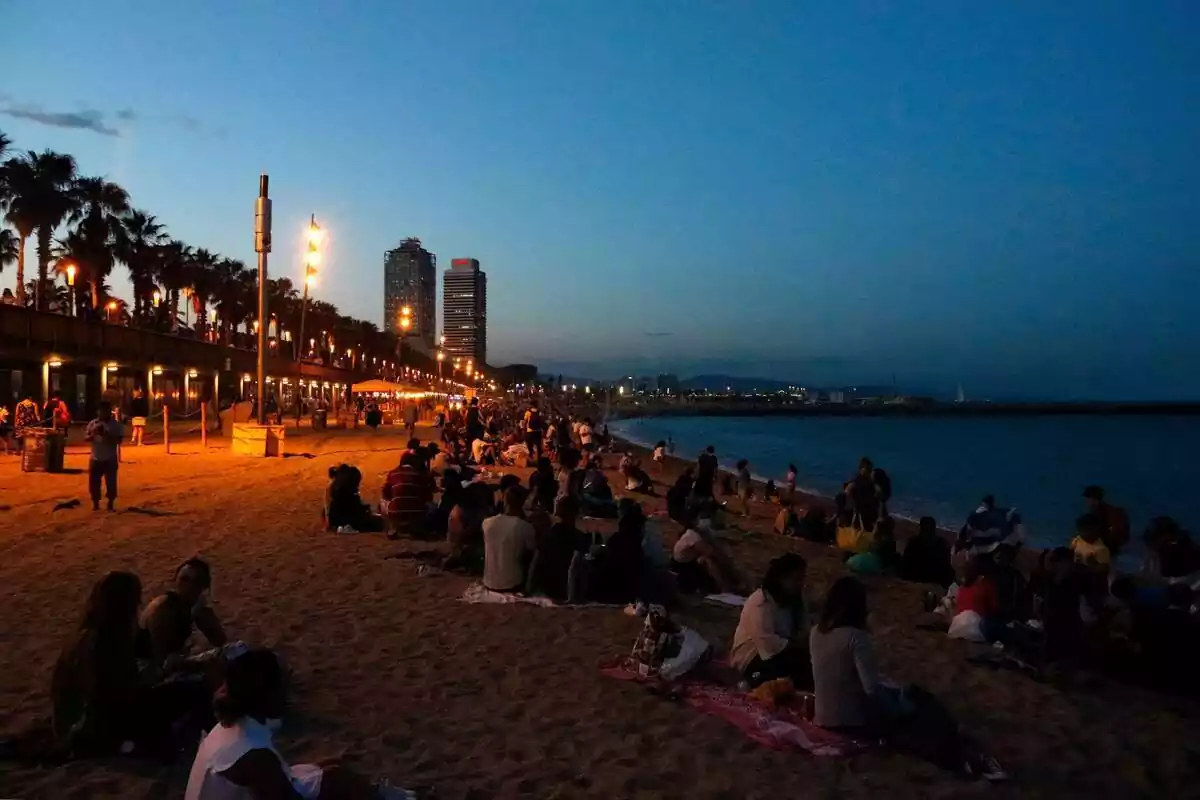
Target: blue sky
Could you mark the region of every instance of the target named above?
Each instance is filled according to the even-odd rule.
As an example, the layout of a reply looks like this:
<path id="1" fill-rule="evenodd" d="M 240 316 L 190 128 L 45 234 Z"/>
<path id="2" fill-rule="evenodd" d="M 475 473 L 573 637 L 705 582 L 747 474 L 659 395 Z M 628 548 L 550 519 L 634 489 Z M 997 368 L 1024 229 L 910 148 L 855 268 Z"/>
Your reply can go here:
<path id="1" fill-rule="evenodd" d="M 1189 2 L 702 2 L 698 0 L 371 2 L 112 2 L 9 0 L 0 32 L 1 126 L 21 147 L 70 151 L 86 173 L 108 175 L 187 242 L 252 262 L 252 205 L 259 171 L 271 173 L 275 212 L 273 272 L 297 275 L 303 223 L 314 212 L 330 231 L 329 268 L 318 292 L 346 312 L 382 322 L 382 254 L 406 235 L 418 236 L 442 259 L 475 256 L 489 274 L 490 362 L 525 361 L 597 375 L 631 370 L 728 371 L 820 382 L 898 380 L 902 385 L 1061 396 L 1200 397 L 1200 324 L 1192 310 L 1200 293 L 1200 4 Z M 62 126 L 57 114 L 80 114 L 118 135 Z"/>

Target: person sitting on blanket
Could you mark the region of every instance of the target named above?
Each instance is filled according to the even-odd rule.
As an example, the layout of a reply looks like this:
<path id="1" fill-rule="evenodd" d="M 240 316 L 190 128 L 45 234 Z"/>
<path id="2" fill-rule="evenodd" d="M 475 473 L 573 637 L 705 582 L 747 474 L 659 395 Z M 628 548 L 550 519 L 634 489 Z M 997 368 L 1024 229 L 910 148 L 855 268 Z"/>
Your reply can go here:
<path id="1" fill-rule="evenodd" d="M 740 671 L 751 688 L 779 679 L 790 679 L 796 689 L 812 689 L 812 668 L 809 651 L 809 623 L 804 594 L 807 564 L 799 554 L 787 553 L 771 561 L 760 587 L 751 594 L 743 606 L 730 651 L 730 663 Z"/>
<path id="2" fill-rule="evenodd" d="M 482 526 L 485 554 L 483 584 L 489 590 L 505 593 L 524 590 L 526 582 L 526 570 L 536 548 L 535 530 L 531 524 L 522 518 L 522 509 L 526 494 L 520 486 L 507 488 L 504 494 L 504 513 L 484 519 Z"/>
<path id="3" fill-rule="evenodd" d="M 545 537 L 538 539 L 536 549 L 530 567 L 526 593 L 543 595 L 559 602 L 565 602 L 568 598 L 568 574 L 573 557 L 578 552 L 582 552 L 587 545 L 586 538 L 577 527 L 579 505 L 575 498 L 568 496 L 557 501 L 555 512 L 556 520 Z"/>
<path id="4" fill-rule="evenodd" d="M 346 798 L 352 800 L 397 800 L 416 796 L 385 781 L 374 783 L 341 765 L 288 764 L 274 745 L 273 733 L 286 708 L 286 685 L 283 670 L 274 654 L 267 650 L 252 650 L 230 661 L 222 684 L 211 702 L 219 723 L 203 738 L 191 767 L 184 796 L 185 800 L 258 800 L 269 798 L 294 798 L 298 800 L 317 800 L 321 798 Z"/>
<path id="5" fill-rule="evenodd" d="M 900 566 L 900 578 L 910 582 L 935 584 L 944 588 L 952 582 L 954 573 L 951 564 L 949 544 L 938 535 L 936 520 L 928 515 L 920 519 L 917 535 L 910 539 L 906 544 Z"/>
<path id="6" fill-rule="evenodd" d="M 221 648 L 229 642 L 218 617 L 206 601 L 212 582 L 211 569 L 205 560 L 193 557 L 183 562 L 176 570 L 173 588 L 149 602 L 140 617 L 139 626 L 149 645 L 153 664 L 164 665 L 173 660 L 173 666 L 181 666 L 179 659 L 188 655 L 188 645 L 194 628 L 198 629 L 212 648 Z"/>
<path id="7" fill-rule="evenodd" d="M 345 527 L 358 532 L 377 532 L 383 530 L 383 519 L 372 512 L 371 507 L 362 500 L 360 493 L 362 474 L 357 468 L 351 465 L 344 464 L 330 469 L 330 482 L 327 492 L 327 530 L 336 531 Z"/>
<path id="8" fill-rule="evenodd" d="M 982 753 L 974 743 L 960 731 L 952 716 L 933 696 L 917 687 L 898 688 L 885 685 L 879 678 L 872 639 L 867 630 L 868 609 L 865 588 L 856 578 L 847 576 L 836 581 L 828 592 L 818 623 L 809 635 L 815 700 L 813 722 L 820 726 L 876 739 L 883 738 L 890 746 L 968 776 L 999 780 L 1006 777 L 997 761 Z"/>
<path id="9" fill-rule="evenodd" d="M 738 593 L 739 582 L 732 561 L 713 533 L 711 519 L 703 511 L 693 514 L 690 522 L 673 547 L 670 569 L 675 576 L 679 591 L 684 593 L 711 594 L 721 592 Z"/>

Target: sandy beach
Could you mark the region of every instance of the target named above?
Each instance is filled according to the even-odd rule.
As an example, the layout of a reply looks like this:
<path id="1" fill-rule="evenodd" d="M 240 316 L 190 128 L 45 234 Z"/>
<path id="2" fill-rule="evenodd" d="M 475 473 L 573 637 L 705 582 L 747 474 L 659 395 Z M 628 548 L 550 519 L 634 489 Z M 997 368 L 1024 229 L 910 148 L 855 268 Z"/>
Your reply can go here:
<path id="1" fill-rule="evenodd" d="M 156 447 L 124 451 L 118 513 L 91 512 L 83 474 L 22 474 L 16 457 L 0 459 L 0 732 L 11 733 L 49 715 L 48 685 L 53 659 L 77 621 L 91 583 L 111 569 L 139 573 L 148 595 L 164 588 L 178 562 L 198 553 L 214 566 L 213 604 L 232 636 L 277 649 L 293 674 L 292 711 L 280 740 L 286 756 L 297 761 L 336 756 L 366 772 L 436 791 L 439 798 L 555 798 L 1002 797 L 1195 797 L 1200 785 L 1200 708 L 1194 703 L 1092 679 L 1056 686 L 967 664 L 968 645 L 916 628 L 922 587 L 884 579 L 871 583 L 871 625 L 885 674 L 933 690 L 1010 771 L 1008 785 L 968 784 L 907 757 L 878 752 L 838 761 L 763 749 L 724 722 L 598 674 L 597 664 L 628 652 L 641 623 L 617 610 L 468 605 L 457 601 L 469 579 L 437 572 L 418 576 L 416 562 L 387 556 L 439 545 L 387 541 L 381 534 L 341 536 L 322 531 L 318 512 L 329 466 L 346 460 L 363 470 L 365 498 L 376 499 L 383 474 L 397 463 L 406 437 L 399 430 L 305 431 L 288 439 L 289 458 L 268 460 L 233 457 L 221 445 L 202 455 L 194 438 L 177 444 L 173 456 Z M 167 769 L 109 759 L 43 769 L 0 764 L 0 798 L 181 797 L 189 763 Z M 809 559 L 810 596 L 817 598 L 845 571 L 834 550 L 769 534 L 776 507 L 761 503 L 727 540 L 743 573 L 758 577 L 771 557 L 792 549 Z M 736 623 L 736 610 L 690 602 L 677 616 L 725 649 Z M 71 448 L 67 469 L 85 468 L 83 448 Z M 80 498 L 79 507 L 53 511 L 56 502 Z M 672 542 L 678 527 L 663 521 L 662 530 Z M 647 500 L 647 510 L 662 511 L 663 500 Z"/>

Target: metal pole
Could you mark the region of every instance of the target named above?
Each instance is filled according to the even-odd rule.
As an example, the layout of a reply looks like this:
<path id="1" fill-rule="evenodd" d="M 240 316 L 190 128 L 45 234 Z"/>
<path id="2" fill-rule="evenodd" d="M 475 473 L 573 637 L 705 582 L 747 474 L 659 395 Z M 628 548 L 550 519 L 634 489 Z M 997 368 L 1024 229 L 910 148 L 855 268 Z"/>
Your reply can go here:
<path id="1" fill-rule="evenodd" d="M 269 176 L 264 173 L 260 175 L 259 193 L 255 211 L 255 248 L 258 255 L 258 321 L 257 354 L 257 423 L 264 426 L 266 422 L 265 406 L 266 402 L 266 374 L 265 363 L 267 347 L 267 334 L 269 325 L 267 295 L 268 255 L 271 248 L 271 202 L 269 198 Z"/>

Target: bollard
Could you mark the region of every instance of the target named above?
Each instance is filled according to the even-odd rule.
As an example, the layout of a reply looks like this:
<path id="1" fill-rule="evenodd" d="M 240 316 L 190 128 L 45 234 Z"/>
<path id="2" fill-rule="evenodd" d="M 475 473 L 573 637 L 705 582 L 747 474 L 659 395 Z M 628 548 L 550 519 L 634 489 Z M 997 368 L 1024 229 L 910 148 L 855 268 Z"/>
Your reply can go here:
<path id="1" fill-rule="evenodd" d="M 202 403 L 200 408 L 201 426 L 201 439 L 202 449 L 207 449 L 207 403 Z"/>
<path id="2" fill-rule="evenodd" d="M 165 450 L 166 454 L 170 454 L 170 440 L 169 417 L 169 405 L 164 404 L 162 409 L 163 413 L 163 435 Z"/>

